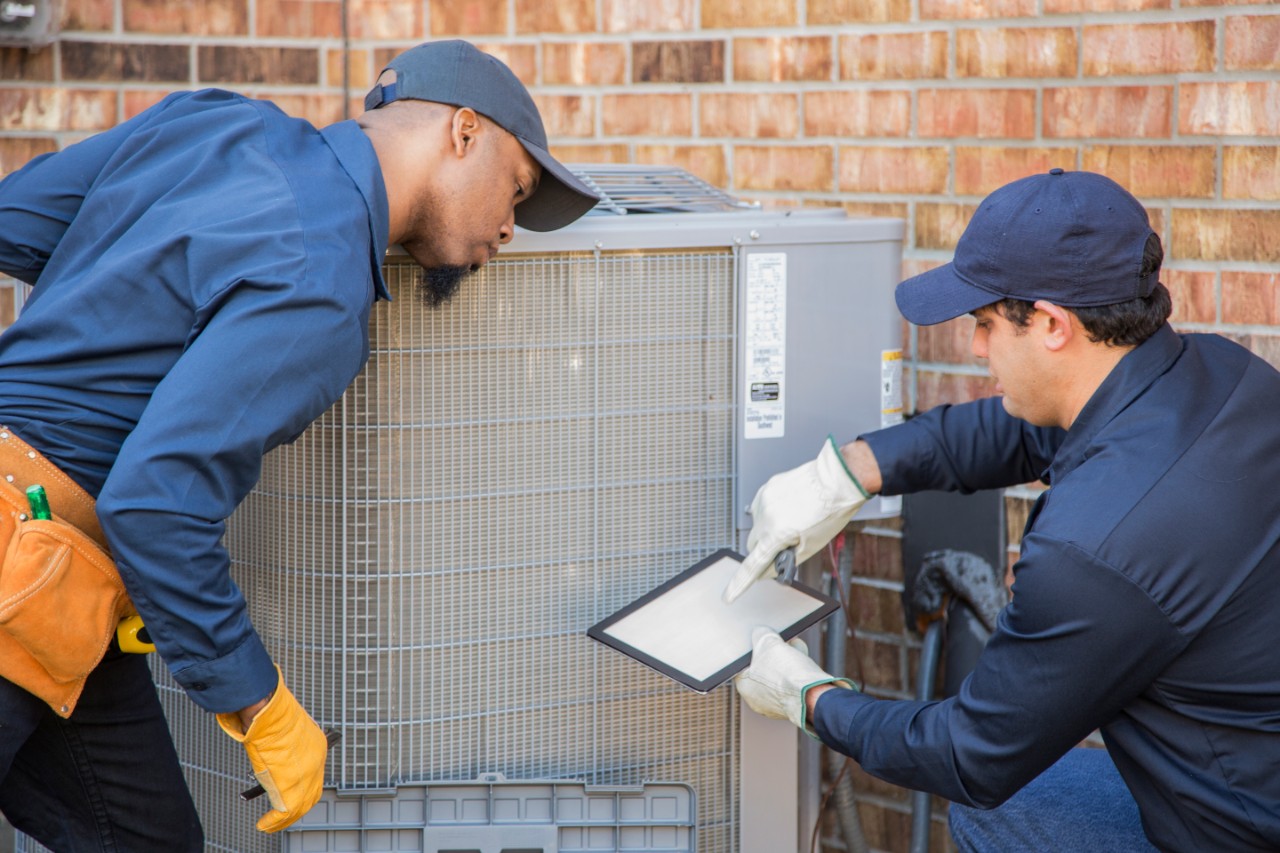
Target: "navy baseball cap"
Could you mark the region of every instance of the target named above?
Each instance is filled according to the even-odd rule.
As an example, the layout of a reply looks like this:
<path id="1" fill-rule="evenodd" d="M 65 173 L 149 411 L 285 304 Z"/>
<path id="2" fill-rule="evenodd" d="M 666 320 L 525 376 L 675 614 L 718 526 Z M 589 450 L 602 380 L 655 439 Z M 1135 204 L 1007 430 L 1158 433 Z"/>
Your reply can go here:
<path id="1" fill-rule="evenodd" d="M 462 40 L 447 40 L 421 44 L 398 55 L 382 71 L 395 70 L 397 79 L 388 85 L 376 84 L 364 99 L 365 110 L 373 110 L 397 100 L 412 99 L 471 108 L 515 136 L 527 152 L 542 166 L 543 173 L 535 193 L 515 206 L 515 224 L 533 231 L 551 231 L 569 224 L 595 206 L 600 196 L 550 155 L 545 130 L 539 113 L 526 88 L 503 62 Z"/>
<path id="2" fill-rule="evenodd" d="M 900 312 L 911 322 L 919 326 L 941 323 L 1006 298 L 1029 301 L 1044 300 L 1068 308 L 1108 305 L 1148 296 L 1158 281 L 1158 270 L 1143 275 L 1143 256 L 1148 239 L 1154 234 L 1144 207 L 1119 184 L 1100 174 L 1054 168 L 1047 173 L 1023 178 L 997 189 L 982 201 L 958 242 L 952 262 L 901 282 L 894 293 Z"/>

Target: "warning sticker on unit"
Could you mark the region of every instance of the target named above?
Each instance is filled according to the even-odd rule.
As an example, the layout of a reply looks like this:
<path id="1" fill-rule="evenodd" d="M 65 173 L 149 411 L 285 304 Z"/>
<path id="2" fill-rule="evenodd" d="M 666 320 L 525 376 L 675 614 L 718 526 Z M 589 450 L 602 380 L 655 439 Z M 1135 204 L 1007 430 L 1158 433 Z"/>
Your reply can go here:
<path id="1" fill-rule="evenodd" d="M 786 300 L 786 253 L 752 253 L 746 257 L 745 318 L 745 363 L 746 401 L 744 407 L 744 435 L 745 439 L 778 438 L 785 434 Z"/>
<path id="2" fill-rule="evenodd" d="M 880 376 L 881 380 L 881 413 L 880 424 L 882 428 L 896 425 L 904 422 L 903 371 L 903 354 L 901 350 L 881 350 Z M 900 513 L 902 506 L 902 496 L 880 496 L 881 512 L 887 515 Z"/>

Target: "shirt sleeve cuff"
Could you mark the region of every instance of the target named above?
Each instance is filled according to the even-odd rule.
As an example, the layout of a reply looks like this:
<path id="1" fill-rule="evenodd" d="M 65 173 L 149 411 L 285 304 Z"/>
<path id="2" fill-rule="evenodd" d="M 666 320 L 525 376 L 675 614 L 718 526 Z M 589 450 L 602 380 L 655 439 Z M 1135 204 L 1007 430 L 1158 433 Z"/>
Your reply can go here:
<path id="1" fill-rule="evenodd" d="M 229 654 L 218 659 L 187 667 L 172 675 L 196 705 L 215 713 L 227 713 L 237 711 L 267 697 L 276 686 L 279 678 L 273 662 L 258 637 L 254 634 Z"/>
<path id="2" fill-rule="evenodd" d="M 815 703 L 814 712 L 808 721 L 814 731 L 823 743 L 837 751 L 855 758 L 850 751 L 852 746 L 844 736 L 848 731 L 851 720 L 866 704 L 875 700 L 857 690 L 828 690 L 821 694 Z"/>

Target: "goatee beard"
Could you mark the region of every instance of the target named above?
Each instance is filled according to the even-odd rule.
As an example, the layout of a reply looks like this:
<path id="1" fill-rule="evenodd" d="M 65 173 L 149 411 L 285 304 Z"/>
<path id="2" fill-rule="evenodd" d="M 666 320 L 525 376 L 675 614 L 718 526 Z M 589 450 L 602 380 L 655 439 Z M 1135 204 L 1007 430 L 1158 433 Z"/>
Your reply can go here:
<path id="1" fill-rule="evenodd" d="M 422 269 L 418 281 L 418 292 L 424 303 L 432 308 L 439 308 L 448 302 L 456 293 L 463 279 L 472 272 L 471 267 L 464 265 L 441 265 Z"/>

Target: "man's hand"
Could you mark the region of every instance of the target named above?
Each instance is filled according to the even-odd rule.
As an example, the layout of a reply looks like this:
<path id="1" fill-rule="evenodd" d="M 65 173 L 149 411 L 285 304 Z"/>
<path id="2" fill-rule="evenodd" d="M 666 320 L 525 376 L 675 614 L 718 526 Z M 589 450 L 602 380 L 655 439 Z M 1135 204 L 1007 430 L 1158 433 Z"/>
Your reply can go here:
<path id="1" fill-rule="evenodd" d="M 273 694 L 255 714 L 256 704 L 238 712 L 217 714 L 217 722 L 228 735 L 244 745 L 255 775 L 271 800 L 272 809 L 257 822 L 257 829 L 271 834 L 299 820 L 321 797 L 328 745 L 326 736 L 287 689 L 281 676 Z M 241 722 L 246 718 L 251 720 L 246 729 Z"/>
<path id="2" fill-rule="evenodd" d="M 804 695 L 811 688 L 832 683 L 853 689 L 853 684 L 846 679 L 834 677 L 824 671 L 808 657 L 806 644 L 798 638 L 786 644 L 776 632 L 759 626 L 753 633 L 753 655 L 750 667 L 735 677 L 735 687 L 751 709 L 768 718 L 789 720 L 798 727 L 812 733 L 807 724 L 807 709 Z"/>
<path id="3" fill-rule="evenodd" d="M 829 437 L 816 460 L 770 478 L 758 491 L 751 506 L 752 528 L 748 541 L 749 554 L 726 587 L 723 597 L 727 603 L 733 602 L 753 583 L 760 579 L 777 577 L 773 560 L 782 549 L 795 546 L 797 564 L 812 556 L 841 531 L 870 495 L 850 471 L 833 439 Z"/>

